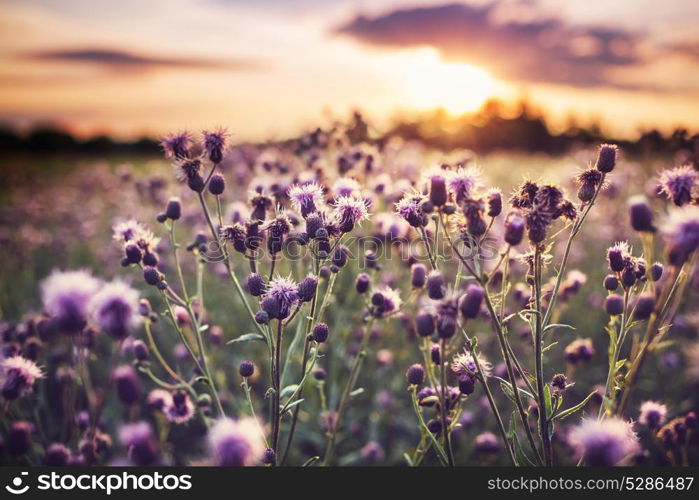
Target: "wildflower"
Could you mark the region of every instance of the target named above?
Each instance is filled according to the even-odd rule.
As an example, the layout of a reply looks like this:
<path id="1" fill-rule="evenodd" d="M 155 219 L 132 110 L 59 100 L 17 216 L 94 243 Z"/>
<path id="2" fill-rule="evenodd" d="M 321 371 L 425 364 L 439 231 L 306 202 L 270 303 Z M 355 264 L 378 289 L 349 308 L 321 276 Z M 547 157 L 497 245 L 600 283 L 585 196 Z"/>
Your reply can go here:
<path id="1" fill-rule="evenodd" d="M 407 380 L 410 385 L 423 385 L 425 378 L 425 370 L 421 364 L 416 363 L 410 366 L 406 372 L 406 376 Z"/>
<path id="2" fill-rule="evenodd" d="M 235 223 L 232 225 L 225 226 L 220 229 L 220 236 L 224 243 L 231 243 L 236 251 L 244 254 L 246 250 L 246 230 L 244 226 L 239 223 Z"/>
<path id="3" fill-rule="evenodd" d="M 175 172 L 175 176 L 178 181 L 182 182 L 186 181 L 189 187 L 194 191 L 199 193 L 202 192 L 205 186 L 205 181 L 201 174 L 202 164 L 200 159 L 183 159 L 175 162 L 173 167 Z"/>
<path id="4" fill-rule="evenodd" d="M 463 352 L 454 356 L 451 365 L 451 370 L 460 377 L 476 379 L 478 376 L 478 369 L 471 352 L 464 350 Z M 492 376 L 492 364 L 489 362 L 479 352 L 477 360 L 482 372 L 483 376 L 487 378 Z"/>
<path id="5" fill-rule="evenodd" d="M 684 165 L 670 170 L 666 170 L 662 172 L 659 178 L 660 191 L 677 206 L 682 206 L 689 203 L 698 196 L 699 184 L 699 173 L 690 165 Z"/>
<path id="6" fill-rule="evenodd" d="M 226 418 L 216 421 L 209 430 L 208 439 L 210 455 L 215 465 L 220 466 L 252 466 L 258 464 L 261 459 L 266 448 L 257 424 L 253 418 L 247 418 L 236 420 Z"/>
<path id="7" fill-rule="evenodd" d="M 194 414 L 194 405 L 188 393 L 182 390 L 178 390 L 173 393 L 171 399 L 170 404 L 166 406 L 164 412 L 167 419 L 171 422 L 177 424 L 183 424 L 190 420 Z"/>
<path id="8" fill-rule="evenodd" d="M 428 274 L 426 284 L 428 295 L 431 299 L 435 300 L 439 300 L 445 297 L 446 293 L 446 284 L 443 276 L 438 270 L 434 270 Z"/>
<path id="9" fill-rule="evenodd" d="M 468 288 L 465 294 L 461 298 L 459 302 L 459 306 L 461 313 L 465 319 L 474 319 L 478 316 L 484 297 L 484 291 L 482 287 L 472 284 Z"/>
<path id="10" fill-rule="evenodd" d="M 214 173 L 211 177 L 209 181 L 208 188 L 210 193 L 216 196 L 222 195 L 225 190 L 225 180 L 223 176 L 219 173 Z"/>
<path id="11" fill-rule="evenodd" d="M 652 280 L 652 281 L 656 282 L 660 280 L 663 274 L 663 266 L 661 263 L 657 262 L 651 266 L 650 271 L 650 276 Z"/>
<path id="12" fill-rule="evenodd" d="M 373 441 L 369 441 L 365 446 L 361 448 L 360 453 L 362 457 L 366 462 L 373 463 L 382 461 L 385 457 L 385 453 L 382 447 L 377 443 Z"/>
<path id="13" fill-rule="evenodd" d="M 615 168 L 618 151 L 617 145 L 607 144 L 603 144 L 599 147 L 597 160 L 595 165 L 596 169 L 603 173 L 609 173 Z"/>
<path id="14" fill-rule="evenodd" d="M 338 269 L 344 267 L 347 263 L 350 256 L 350 250 L 344 245 L 338 245 L 335 249 L 332 256 L 332 264 L 338 268 Z"/>
<path id="15" fill-rule="evenodd" d="M 680 266 L 699 248 L 699 206 L 688 205 L 671 211 L 669 216 L 662 229 L 663 234 L 667 244 L 668 259 L 671 265 Z"/>
<path id="16" fill-rule="evenodd" d="M 167 157 L 177 159 L 184 159 L 189 157 L 190 153 L 189 149 L 191 146 L 191 137 L 189 133 L 185 132 L 180 132 L 164 137 L 161 141 L 161 145 L 163 148 Z"/>
<path id="17" fill-rule="evenodd" d="M 500 443 L 497 437 L 491 432 L 486 431 L 480 434 L 476 437 L 475 444 L 475 450 L 480 453 L 491 454 L 498 453 L 500 449 Z"/>
<path id="18" fill-rule="evenodd" d="M 5 400 L 10 401 L 20 397 L 32 388 L 37 379 L 43 378 L 44 375 L 42 371 L 34 362 L 19 355 L 5 358 L 0 361 L 0 385 L 2 388 L 2 395 Z"/>
<path id="19" fill-rule="evenodd" d="M 505 222 L 505 229 L 504 238 L 507 243 L 512 246 L 516 246 L 522 241 L 525 228 L 525 219 L 521 217 L 519 211 L 513 210 L 508 215 Z"/>
<path id="20" fill-rule="evenodd" d="M 535 244 L 543 241 L 546 237 L 548 226 L 552 223 L 551 218 L 548 213 L 542 210 L 534 209 L 527 211 L 525 215 L 525 223 L 530 242 Z"/>
<path id="21" fill-rule="evenodd" d="M 601 420 L 594 418 L 584 419 L 581 424 L 572 430 L 568 439 L 569 443 L 574 449 L 577 456 L 585 460 L 589 466 L 612 466 L 620 464 L 625 458 L 639 451 L 640 447 L 632 424 L 617 417 L 612 417 Z"/>
<path id="22" fill-rule="evenodd" d="M 431 313 L 427 312 L 422 312 L 417 314 L 415 318 L 416 330 L 418 334 L 422 337 L 427 337 L 433 334 L 435 327 L 435 321 L 434 317 Z"/>
<path id="23" fill-rule="evenodd" d="M 423 204 L 425 201 L 425 197 L 418 193 L 409 193 L 404 196 L 395 206 L 397 214 L 407 221 L 410 225 L 416 228 L 424 226 L 427 222 L 427 217 L 423 210 Z"/>
<path id="24" fill-rule="evenodd" d="M 605 278 L 603 284 L 604 282 L 604 288 L 609 291 L 616 291 L 619 285 L 619 282 L 616 276 L 612 274 L 608 274 Z"/>
<path id="25" fill-rule="evenodd" d="M 360 273 L 357 277 L 355 281 L 355 288 L 358 294 L 362 294 L 366 293 L 369 289 L 371 284 L 371 279 L 369 275 L 365 273 Z"/>
<path id="26" fill-rule="evenodd" d="M 55 271 L 41 283 L 41 292 L 44 309 L 49 315 L 53 324 L 58 330 L 67 334 L 77 334 L 87 325 L 88 313 L 88 303 L 92 296 L 98 291 L 100 284 L 88 271 L 80 270 L 78 271 Z"/>
<path id="27" fill-rule="evenodd" d="M 239 373 L 242 377 L 247 378 L 251 377 L 254 374 L 255 368 L 254 362 L 247 360 L 240 362 L 239 369 Z"/>
<path id="28" fill-rule="evenodd" d="M 279 213 L 262 229 L 268 232 L 267 246 L 269 251 L 273 254 L 279 253 L 282 249 L 284 238 L 288 235 L 291 230 L 291 224 L 287 216 L 283 213 Z"/>
<path id="29" fill-rule="evenodd" d="M 655 307 L 655 299 L 654 294 L 646 293 L 639 296 L 636 301 L 634 317 L 640 320 L 645 320 L 649 318 L 653 312 Z"/>
<path id="30" fill-rule="evenodd" d="M 459 206 L 467 200 L 473 197 L 476 191 L 482 187 L 482 173 L 480 169 L 476 167 L 461 167 L 457 169 L 449 172 L 448 185 L 455 201 Z"/>
<path id="31" fill-rule="evenodd" d="M 308 274 L 298 285 L 299 301 L 303 303 L 306 302 L 310 302 L 315 296 L 318 285 L 318 277 L 312 274 Z"/>
<path id="32" fill-rule="evenodd" d="M 181 202 L 179 198 L 173 197 L 168 200 L 164 214 L 167 218 L 173 220 L 177 220 L 181 217 L 182 211 Z"/>
<path id="33" fill-rule="evenodd" d="M 298 286 L 294 281 L 289 278 L 277 277 L 268 284 L 267 291 L 265 295 L 265 299 L 270 307 L 270 309 L 265 309 L 271 318 L 284 319 L 289 316 L 292 307 L 299 302 Z"/>
<path id="34" fill-rule="evenodd" d="M 611 316 L 619 315 L 623 313 L 624 309 L 624 299 L 618 294 L 609 294 L 605 300 L 605 311 Z"/>
<path id="35" fill-rule="evenodd" d="M 163 281 L 163 277 L 161 273 L 154 267 L 150 266 L 145 266 L 143 272 L 144 280 L 148 285 L 156 286 L 160 285 Z"/>
<path id="36" fill-rule="evenodd" d="M 565 360 L 573 365 L 587 362 L 594 356 L 595 352 L 591 339 L 587 338 L 582 339 L 577 339 L 572 342 L 565 348 L 564 355 Z"/>
<path id="37" fill-rule="evenodd" d="M 312 336 L 313 340 L 319 343 L 323 343 L 327 340 L 329 333 L 329 329 L 327 324 L 320 322 L 315 325 L 312 331 Z"/>
<path id="38" fill-rule="evenodd" d="M 20 420 L 11 423 L 5 437 L 5 446 L 10 455 L 11 456 L 16 458 L 22 456 L 29 451 L 31 443 L 31 435 L 34 431 L 34 426 L 29 422 Z"/>
<path id="39" fill-rule="evenodd" d="M 336 180 L 332 187 L 332 191 L 335 198 L 346 197 L 355 197 L 359 196 L 360 192 L 360 185 L 355 179 L 343 177 Z"/>
<path id="40" fill-rule="evenodd" d="M 427 272 L 426 268 L 423 264 L 417 263 L 411 266 L 411 285 L 413 289 L 421 288 L 426 285 L 427 276 Z"/>
<path id="41" fill-rule="evenodd" d="M 338 215 L 339 228 L 342 232 L 346 233 L 351 231 L 355 225 L 368 218 L 368 212 L 366 203 L 364 200 L 346 196 L 341 196 L 335 200 L 335 209 Z"/>
<path id="42" fill-rule="evenodd" d="M 379 318 L 388 316 L 398 311 L 402 305 L 402 301 L 400 297 L 399 292 L 389 287 L 382 287 L 377 291 L 375 295 L 379 295 L 381 298 L 381 304 L 375 304 L 374 311 L 374 315 Z"/>
<path id="43" fill-rule="evenodd" d="M 50 466 L 54 467 L 67 465 L 70 455 L 70 450 L 66 446 L 61 443 L 52 443 L 47 447 L 43 462 L 45 466 Z"/>
<path id="44" fill-rule="evenodd" d="M 138 235 L 146 232 L 146 230 L 141 223 L 133 219 L 128 220 L 116 223 L 113 227 L 113 239 L 117 241 L 128 242 L 136 239 Z"/>
<path id="45" fill-rule="evenodd" d="M 540 187 L 534 182 L 527 179 L 514 194 L 510 197 L 510 203 L 513 208 L 522 209 L 532 208 L 536 195 Z"/>
<path id="46" fill-rule="evenodd" d="M 100 291 L 93 296 L 88 305 L 95 323 L 101 330 L 117 340 L 121 340 L 127 337 L 135 326 L 140 322 L 141 318 L 139 314 L 139 297 L 136 291 L 121 281 L 114 281 L 103 286 Z"/>
<path id="47" fill-rule="evenodd" d="M 217 164 L 221 162 L 223 158 L 223 151 L 226 144 L 227 134 L 224 129 L 220 129 L 213 131 L 203 131 L 204 141 L 204 145 L 208 158 L 212 163 Z"/>
<path id="48" fill-rule="evenodd" d="M 543 211 L 555 218 L 554 214 L 555 214 L 560 204 L 564 201 L 563 194 L 560 188 L 554 185 L 543 185 L 538 189 L 534 198 L 534 204 L 539 211 Z"/>
<path id="49" fill-rule="evenodd" d="M 132 344 L 131 349 L 135 359 L 139 361 L 145 361 L 149 359 L 150 353 L 148 346 L 144 342 L 140 340 L 135 340 Z"/>
<path id="50" fill-rule="evenodd" d="M 667 407 L 663 404 L 653 401 L 645 401 L 640 408 L 640 413 L 639 422 L 644 425 L 648 426 L 649 430 L 657 429 L 664 424 L 667 412 Z"/>
<path id="51" fill-rule="evenodd" d="M 490 217 L 495 217 L 499 216 L 502 211 L 502 194 L 500 190 L 496 188 L 493 188 L 488 191 L 486 199 L 487 199 L 487 208 L 488 206 L 487 215 Z"/>
<path id="52" fill-rule="evenodd" d="M 483 235 L 487 230 L 487 224 L 483 217 L 485 208 L 483 200 L 480 198 L 471 199 L 465 200 L 462 206 L 465 222 L 466 220 L 466 232 L 472 236 L 479 237 Z"/>
<path id="53" fill-rule="evenodd" d="M 125 425 L 120 429 L 119 438 L 122 445 L 128 449 L 128 454 L 131 461 L 140 466 L 148 466 L 157 464 L 160 459 L 160 452 L 156 438 L 149 423 L 144 421 L 134 423 Z"/>
<path id="54" fill-rule="evenodd" d="M 433 167 L 426 172 L 423 177 L 426 182 L 429 194 L 429 199 L 432 204 L 437 207 L 440 207 L 446 204 L 448 200 L 447 179 L 446 177 L 447 173 L 442 167 Z"/>
<path id="55" fill-rule="evenodd" d="M 591 201 L 597 189 L 603 181 L 603 173 L 594 168 L 590 168 L 581 172 L 577 177 L 579 185 L 578 193 L 577 194 L 579 199 L 584 203 Z"/>
<path id="56" fill-rule="evenodd" d="M 551 386 L 556 392 L 561 393 L 563 392 L 573 385 L 568 383 L 567 378 L 564 374 L 558 373 L 553 376 L 551 382 Z"/>
<path id="57" fill-rule="evenodd" d="M 301 185 L 296 184 L 291 186 L 287 192 L 294 208 L 300 211 L 301 215 L 305 218 L 312 213 L 317 212 L 322 206 L 324 198 L 323 188 L 314 182 Z"/>
<path id="58" fill-rule="evenodd" d="M 629 212 L 631 224 L 634 230 L 641 232 L 655 232 L 655 228 L 653 224 L 653 213 L 647 199 L 641 195 L 632 197 L 629 201 Z"/>
<path id="59" fill-rule="evenodd" d="M 172 394 L 164 389 L 154 389 L 147 395 L 146 401 L 149 407 L 161 411 L 163 411 L 172 404 Z"/>
<path id="60" fill-rule="evenodd" d="M 449 338 L 453 336 L 456 330 L 459 309 L 458 308 L 458 298 L 455 296 L 451 296 L 443 299 L 436 306 L 435 311 L 437 322 L 436 321 L 437 332 L 440 338 Z"/>
<path id="61" fill-rule="evenodd" d="M 261 192 L 254 192 L 249 199 L 249 203 L 252 208 L 250 216 L 250 223 L 255 223 L 255 221 L 264 221 L 266 217 L 266 212 L 273 207 L 273 199 Z"/>
<path id="62" fill-rule="evenodd" d="M 135 404 L 139 400 L 141 393 L 141 385 L 135 371 L 131 365 L 121 365 L 114 370 L 113 376 L 117 394 L 121 402 L 128 406 Z"/>
<path id="63" fill-rule="evenodd" d="M 263 278 L 257 273 L 250 273 L 247 277 L 244 283 L 245 288 L 251 296 L 257 297 L 263 295 L 266 289 L 266 285 Z"/>
<path id="64" fill-rule="evenodd" d="M 623 271 L 626 262 L 630 256 L 630 250 L 627 242 L 619 242 L 608 249 L 607 254 L 608 261 L 610 270 L 617 272 Z"/>
<path id="65" fill-rule="evenodd" d="M 441 363 L 441 350 L 439 344 L 434 343 L 436 344 L 433 344 L 430 350 L 430 357 L 432 361 L 435 365 L 440 365 Z"/>

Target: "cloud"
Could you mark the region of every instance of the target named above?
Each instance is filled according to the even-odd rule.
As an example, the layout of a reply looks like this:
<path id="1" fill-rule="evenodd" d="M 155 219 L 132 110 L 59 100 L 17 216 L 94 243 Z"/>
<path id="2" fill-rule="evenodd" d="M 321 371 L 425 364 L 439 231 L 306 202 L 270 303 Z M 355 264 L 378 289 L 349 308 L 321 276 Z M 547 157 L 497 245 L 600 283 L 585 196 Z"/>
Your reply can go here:
<path id="1" fill-rule="evenodd" d="M 573 26 L 553 17 L 516 16 L 510 11 L 512 4 L 497 0 L 487 5 L 449 4 L 424 7 L 399 9 L 371 18 L 359 15 L 335 31 L 369 44 L 397 47 L 429 45 L 439 50 L 445 58 L 483 66 L 500 78 L 515 81 L 556 83 L 582 87 L 611 86 L 628 88 L 628 84 L 615 81 L 612 75 L 613 71 L 642 63 L 637 47 L 640 38 L 637 34 L 619 29 L 590 26 Z"/>
<path id="2" fill-rule="evenodd" d="M 146 55 L 117 49 L 109 49 L 89 47 L 84 48 L 51 50 L 33 52 L 24 56 L 30 59 L 45 62 L 58 62 L 95 65 L 118 70 L 145 70 L 159 68 L 201 69 L 221 69 L 241 71 L 259 69 L 261 64 L 255 61 L 240 59 L 217 60 L 181 57 L 167 57 Z"/>

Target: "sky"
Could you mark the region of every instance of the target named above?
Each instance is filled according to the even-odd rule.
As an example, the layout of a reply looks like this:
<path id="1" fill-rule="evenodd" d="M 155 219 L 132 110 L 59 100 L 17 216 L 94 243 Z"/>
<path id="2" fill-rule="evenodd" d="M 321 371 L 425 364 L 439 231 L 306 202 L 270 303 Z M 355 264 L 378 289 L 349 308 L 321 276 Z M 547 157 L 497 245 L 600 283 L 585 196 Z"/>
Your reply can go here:
<path id="1" fill-rule="evenodd" d="M 239 140 L 279 139 L 348 115 L 358 108 L 380 127 L 389 125 L 394 118 L 441 108 L 452 114 L 471 112 L 493 97 L 514 101 L 525 97 L 547 112 L 560 127 L 573 115 L 583 122 L 601 122 L 608 133 L 629 138 L 643 129 L 681 126 L 699 130 L 699 3 L 695 0 L 477 0 L 395 0 L 377 1 L 319 0 L 0 0 L 0 122 L 24 128 L 43 121 L 60 124 L 79 134 L 109 133 L 117 136 L 160 135 L 173 130 L 195 130 L 223 125 Z"/>

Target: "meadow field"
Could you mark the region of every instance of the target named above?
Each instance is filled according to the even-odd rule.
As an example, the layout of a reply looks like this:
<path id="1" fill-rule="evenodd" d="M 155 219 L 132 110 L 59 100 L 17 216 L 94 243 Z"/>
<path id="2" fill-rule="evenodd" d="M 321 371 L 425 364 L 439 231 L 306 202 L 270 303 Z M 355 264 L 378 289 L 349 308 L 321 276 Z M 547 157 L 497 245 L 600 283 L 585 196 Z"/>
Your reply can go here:
<path id="1" fill-rule="evenodd" d="M 222 130 L 166 136 L 162 156 L 8 155 L 0 198 L 0 284 L 2 417 L 1 464 L 270 465 L 403 465 L 698 465 L 696 423 L 699 353 L 696 262 L 699 243 L 699 175 L 689 163 L 693 151 L 639 155 L 609 144 L 581 145 L 561 154 L 494 152 L 480 155 L 465 149 L 444 153 L 418 140 L 357 140 L 342 129 L 312 132 L 292 141 L 235 145 Z"/>

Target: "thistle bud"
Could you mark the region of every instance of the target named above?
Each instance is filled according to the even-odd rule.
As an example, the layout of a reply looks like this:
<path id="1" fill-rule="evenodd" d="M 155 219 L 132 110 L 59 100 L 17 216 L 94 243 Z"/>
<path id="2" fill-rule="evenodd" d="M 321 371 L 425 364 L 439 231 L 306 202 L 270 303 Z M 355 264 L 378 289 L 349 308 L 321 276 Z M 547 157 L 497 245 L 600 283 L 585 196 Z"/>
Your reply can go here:
<path id="1" fill-rule="evenodd" d="M 430 180 L 430 200 L 433 205 L 439 207 L 445 205 L 448 199 L 448 194 L 446 185 L 446 181 L 444 177 L 439 175 L 434 175 Z"/>
<path id="2" fill-rule="evenodd" d="M 427 312 L 423 312 L 417 314 L 415 318 L 416 332 L 422 337 L 427 337 L 433 334 L 435 329 L 435 321 L 433 315 Z"/>
<path id="3" fill-rule="evenodd" d="M 406 372 L 406 376 L 407 380 L 410 385 L 420 385 L 424 383 L 425 375 L 425 370 L 422 365 L 416 363 L 410 366 Z"/>
<path id="4" fill-rule="evenodd" d="M 239 368 L 239 374 L 244 378 L 248 378 L 253 375 L 255 370 L 255 366 L 253 362 L 248 360 L 245 360 L 240 363 Z"/>
<path id="5" fill-rule="evenodd" d="M 422 264 L 418 263 L 411 266 L 411 284 L 413 289 L 421 288 L 425 285 L 427 277 L 427 272 L 426 267 Z"/>
<path id="6" fill-rule="evenodd" d="M 643 294 L 638 297 L 636 304 L 634 318 L 641 320 L 645 320 L 649 318 L 653 312 L 655 305 L 655 299 L 653 295 L 649 294 Z"/>
<path id="7" fill-rule="evenodd" d="M 618 149 L 616 145 L 606 144 L 602 144 L 599 149 L 596 163 L 596 167 L 600 172 L 607 173 L 611 172 L 615 168 Z"/>
<path id="8" fill-rule="evenodd" d="M 169 199 L 167 203 L 166 208 L 164 214 L 167 218 L 172 220 L 176 220 L 180 219 L 182 213 L 182 209 L 181 202 L 179 198 L 174 197 Z"/>
<path id="9" fill-rule="evenodd" d="M 653 213 L 648 201 L 643 195 L 632 197 L 629 201 L 629 212 L 631 225 L 634 230 L 641 232 L 654 232 L 655 228 L 653 224 Z"/>
<path id="10" fill-rule="evenodd" d="M 365 273 L 360 273 L 357 277 L 355 282 L 355 286 L 357 293 L 363 294 L 367 292 L 370 286 L 371 281 L 369 275 Z"/>
<path id="11" fill-rule="evenodd" d="M 251 296 L 257 297 L 263 295 L 265 291 L 266 285 L 263 278 L 259 274 L 255 273 L 251 273 L 246 279 L 244 284 L 246 289 Z"/>
<path id="12" fill-rule="evenodd" d="M 210 193 L 217 196 L 222 194 L 225 190 L 225 181 L 224 176 L 218 173 L 214 173 L 211 177 L 209 181 L 208 188 Z"/>
<path id="13" fill-rule="evenodd" d="M 605 300 L 605 310 L 610 316 L 614 316 L 622 314 L 624 310 L 624 299 L 620 295 L 616 294 L 610 294 Z"/>
<path id="14" fill-rule="evenodd" d="M 616 291 L 619 285 L 619 282 L 616 276 L 612 274 L 610 274 L 605 277 L 603 284 L 604 282 L 604 288 L 609 291 Z"/>
<path id="15" fill-rule="evenodd" d="M 435 270 L 428 274 L 426 283 L 429 297 L 434 300 L 439 300 L 443 298 L 446 294 L 446 286 L 444 278 L 442 274 L 439 271 Z"/>
<path id="16" fill-rule="evenodd" d="M 484 297 L 484 292 L 483 288 L 477 285 L 470 285 L 467 290 L 465 295 L 460 299 L 459 304 L 460 311 L 465 319 L 474 319 L 478 316 Z"/>
<path id="17" fill-rule="evenodd" d="M 323 343 L 327 340 L 329 333 L 329 329 L 327 324 L 320 322 L 322 323 L 317 323 L 314 327 L 312 332 L 312 336 L 313 340 L 319 343 Z"/>

